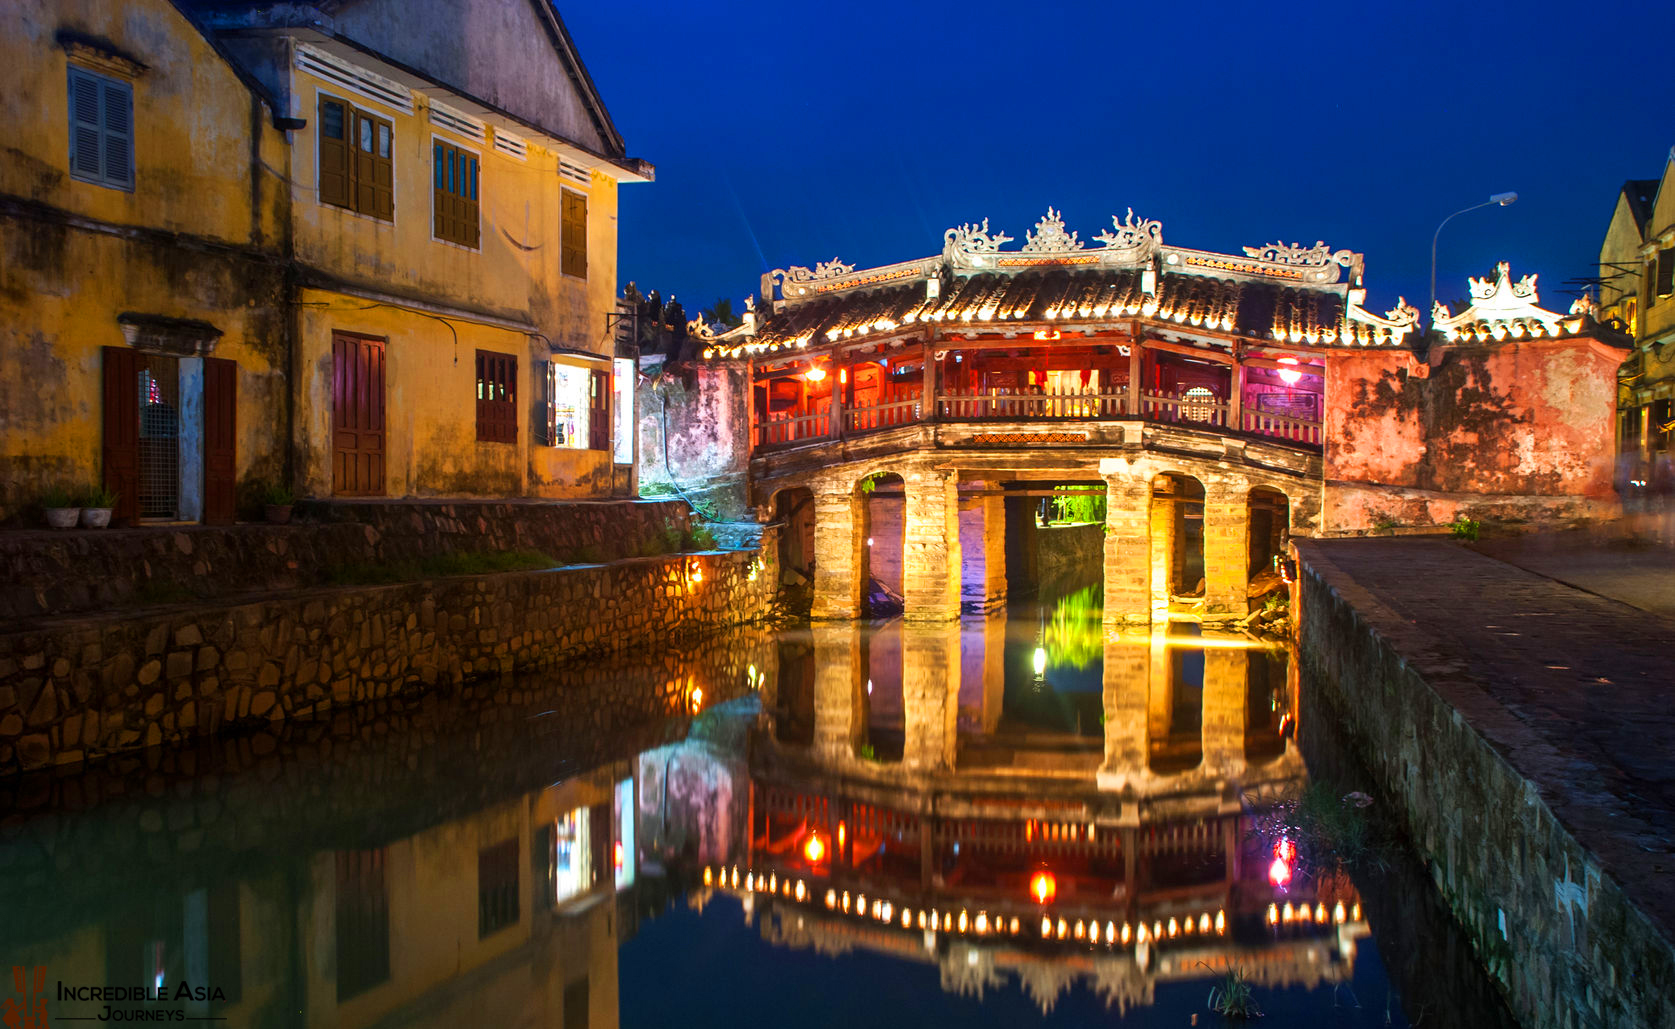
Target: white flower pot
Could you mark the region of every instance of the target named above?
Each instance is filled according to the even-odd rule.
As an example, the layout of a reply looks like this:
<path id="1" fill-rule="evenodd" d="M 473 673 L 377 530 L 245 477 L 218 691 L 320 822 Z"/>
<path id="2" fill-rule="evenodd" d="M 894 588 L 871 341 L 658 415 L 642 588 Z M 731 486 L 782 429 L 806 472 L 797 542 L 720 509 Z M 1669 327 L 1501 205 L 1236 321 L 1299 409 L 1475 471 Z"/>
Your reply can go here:
<path id="1" fill-rule="evenodd" d="M 113 508 L 82 508 L 79 516 L 82 527 L 98 529 L 105 528 L 109 525 Z"/>
<path id="2" fill-rule="evenodd" d="M 45 515 L 49 526 L 56 529 L 73 529 L 77 524 L 82 509 L 75 507 L 66 508 L 45 508 Z"/>

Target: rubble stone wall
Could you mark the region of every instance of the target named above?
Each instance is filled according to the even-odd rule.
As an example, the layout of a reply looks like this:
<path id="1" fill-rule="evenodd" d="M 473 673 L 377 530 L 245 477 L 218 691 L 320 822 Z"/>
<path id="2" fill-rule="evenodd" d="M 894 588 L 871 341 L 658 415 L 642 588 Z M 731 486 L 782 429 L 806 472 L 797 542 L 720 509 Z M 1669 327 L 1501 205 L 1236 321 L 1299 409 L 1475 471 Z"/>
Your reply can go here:
<path id="1" fill-rule="evenodd" d="M 611 564 L 439 579 L 388 586 L 310 589 L 232 605 L 201 605 L 58 620 L 0 634 L 0 774 L 56 765 L 250 725 L 259 725 L 490 674 L 547 667 L 584 656 L 649 648 L 765 617 L 773 597 L 773 577 L 754 553 L 734 551 L 627 560 Z"/>

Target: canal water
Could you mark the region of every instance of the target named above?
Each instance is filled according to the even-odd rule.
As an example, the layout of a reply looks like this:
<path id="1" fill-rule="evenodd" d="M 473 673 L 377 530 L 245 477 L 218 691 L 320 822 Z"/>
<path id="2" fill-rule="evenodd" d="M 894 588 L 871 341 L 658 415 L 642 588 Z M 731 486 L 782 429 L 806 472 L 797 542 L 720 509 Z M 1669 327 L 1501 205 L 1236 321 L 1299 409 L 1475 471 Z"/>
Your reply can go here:
<path id="1" fill-rule="evenodd" d="M 1104 629 L 1098 584 L 1070 580 L 953 627 L 915 628 L 898 621 L 739 631 L 699 644 L 368 707 L 180 750 L 121 758 L 74 775 L 22 778 L 0 789 L 0 962 L 15 972 L 0 988 L 9 1012 L 44 1012 L 52 1019 L 265 1027 L 456 1026 L 664 1027 L 674 1025 L 1216 1025 L 1208 1003 L 1233 973 L 1271 1025 L 1492 1026 L 1511 1024 L 1421 873 L 1398 845 L 1348 870 L 1293 829 L 1288 807 L 1311 786 L 1311 767 L 1337 791 L 1360 787 L 1353 757 L 1310 706 L 1286 652 L 1182 624 L 1132 636 Z"/>

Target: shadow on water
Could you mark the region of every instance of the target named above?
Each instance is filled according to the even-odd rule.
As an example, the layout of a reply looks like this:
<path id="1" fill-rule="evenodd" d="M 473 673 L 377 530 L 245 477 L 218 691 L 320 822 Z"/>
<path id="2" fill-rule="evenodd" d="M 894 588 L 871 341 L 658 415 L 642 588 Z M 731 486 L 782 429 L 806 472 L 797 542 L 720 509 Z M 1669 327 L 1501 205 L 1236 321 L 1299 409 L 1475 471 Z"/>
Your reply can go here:
<path id="1" fill-rule="evenodd" d="M 1413 868 L 1316 876 L 1306 854 L 1289 884 L 1275 884 L 1269 809 L 1309 781 L 1296 734 L 1301 721 L 1312 767 L 1349 782 L 1328 747 L 1331 724 L 1300 701 L 1286 655 L 1178 624 L 1153 634 L 1107 633 L 1097 584 L 1069 581 L 991 615 L 944 627 L 843 623 L 740 631 L 695 647 L 381 704 L 182 751 L 145 753 L 73 775 L 11 781 L 0 821 L 0 959 L 45 970 L 47 1008 L 55 1019 L 98 1018 L 105 1004 L 130 1017 L 224 1018 L 229 1027 L 744 1025 L 786 1013 L 801 1025 L 1192 1023 L 1219 977 L 1239 969 L 1274 1025 L 1495 1025 L 1488 987 Z M 116 1001 L 86 988 L 127 987 Z"/>

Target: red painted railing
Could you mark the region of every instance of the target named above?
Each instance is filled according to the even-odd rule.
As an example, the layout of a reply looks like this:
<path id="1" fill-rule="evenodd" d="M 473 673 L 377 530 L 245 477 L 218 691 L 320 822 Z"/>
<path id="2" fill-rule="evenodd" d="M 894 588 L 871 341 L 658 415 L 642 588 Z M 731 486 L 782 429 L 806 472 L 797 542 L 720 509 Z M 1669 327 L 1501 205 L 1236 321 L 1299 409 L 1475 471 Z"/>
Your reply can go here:
<path id="1" fill-rule="evenodd" d="M 1107 420 L 1127 417 L 1127 390 L 1104 393 L 1087 393 L 1071 391 L 1019 392 L 949 390 L 938 395 L 938 415 L 945 421 L 1021 420 Z"/>

